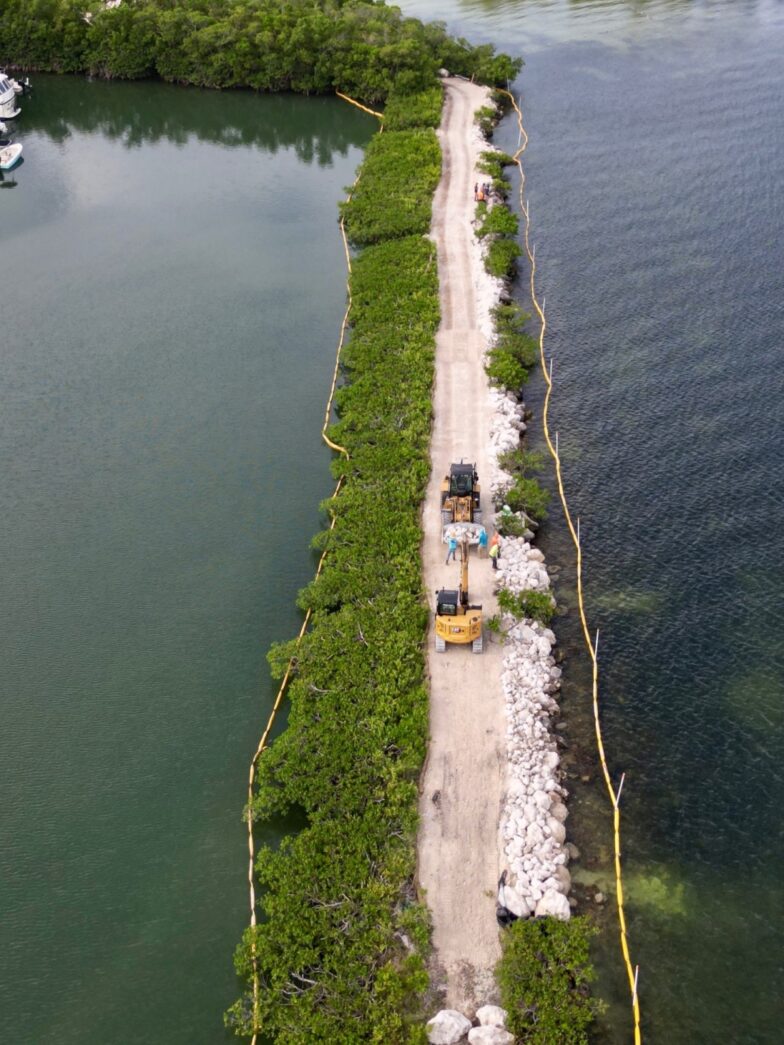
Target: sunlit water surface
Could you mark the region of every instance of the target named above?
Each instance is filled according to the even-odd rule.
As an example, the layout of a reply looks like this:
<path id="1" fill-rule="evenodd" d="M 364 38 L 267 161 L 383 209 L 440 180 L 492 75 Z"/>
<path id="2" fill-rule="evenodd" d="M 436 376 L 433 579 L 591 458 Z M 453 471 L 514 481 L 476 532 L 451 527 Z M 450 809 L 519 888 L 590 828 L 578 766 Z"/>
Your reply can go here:
<path id="1" fill-rule="evenodd" d="M 646 1040 L 662 1043 L 774 1043 L 782 1041 L 783 865 L 784 647 L 781 631 L 784 572 L 784 307 L 782 303 L 784 193 L 784 5 L 769 0 L 495 1 L 411 0 L 405 11 L 446 20 L 451 29 L 527 57 L 519 81 L 531 141 L 526 160 L 540 288 L 546 299 L 555 383 L 552 423 L 558 429 L 572 505 L 582 521 L 589 614 L 600 635 L 605 738 L 615 779 L 626 773 L 623 795 L 625 869 L 633 960 L 639 963 Z M 566 694 L 574 767 L 571 830 L 585 857 L 572 871 L 585 884 L 611 892 L 609 819 L 591 751 L 586 663 L 571 655 Z M 616 923 L 606 913 L 599 947 L 600 993 L 611 1003 L 601 1036 L 619 1042 L 630 1041 L 628 995 L 620 971 Z M 554 511 L 547 537 L 549 561 L 565 563 L 564 527 Z M 558 629 L 567 649 L 579 641 L 572 613 Z M 510 121 L 496 135 L 497 144 L 511 150 L 518 139 Z M 561 601 L 574 601 L 564 569 Z M 530 397 L 537 408 L 542 386 L 535 382 Z"/>

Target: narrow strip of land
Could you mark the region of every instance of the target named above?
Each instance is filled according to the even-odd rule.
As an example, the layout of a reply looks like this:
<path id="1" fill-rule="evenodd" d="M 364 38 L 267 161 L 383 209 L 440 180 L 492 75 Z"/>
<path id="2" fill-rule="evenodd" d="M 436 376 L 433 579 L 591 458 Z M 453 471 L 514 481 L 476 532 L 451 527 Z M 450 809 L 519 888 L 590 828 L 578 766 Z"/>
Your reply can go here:
<path id="1" fill-rule="evenodd" d="M 495 891 L 499 872 L 498 825 L 506 772 L 505 720 L 501 681 L 501 647 L 486 640 L 483 654 L 473 654 L 469 646 L 448 646 L 446 653 L 436 655 L 431 627 L 428 658 L 430 681 L 430 743 L 420 799 L 419 876 L 433 920 L 434 980 L 446 990 L 446 1005 L 468 1013 L 494 996 L 493 969 L 501 953 L 495 915 Z M 443 153 L 443 175 L 434 200 L 432 234 L 437 243 L 442 317 L 437 340 L 433 430 L 431 448 L 432 472 L 423 519 L 424 537 L 422 554 L 427 590 L 458 586 L 458 564 L 445 565 L 446 548 L 441 542 L 439 486 L 451 463 L 463 459 L 475 462 L 482 486 L 486 521 L 491 515 L 489 437 L 492 416 L 482 359 L 486 346 L 478 325 L 476 255 L 472 248 L 474 200 L 474 112 L 487 101 L 487 89 L 452 78 L 445 81 L 446 96 L 440 136 Z M 495 610 L 490 560 L 479 560 L 470 554 L 470 601 L 483 604 L 485 621 Z"/>

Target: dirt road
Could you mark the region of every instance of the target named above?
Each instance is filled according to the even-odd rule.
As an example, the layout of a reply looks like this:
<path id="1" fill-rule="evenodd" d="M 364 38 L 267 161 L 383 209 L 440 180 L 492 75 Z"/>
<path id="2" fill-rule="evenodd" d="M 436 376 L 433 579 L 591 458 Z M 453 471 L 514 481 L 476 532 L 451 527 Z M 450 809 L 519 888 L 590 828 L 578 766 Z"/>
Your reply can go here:
<path id="1" fill-rule="evenodd" d="M 506 769 L 504 705 L 500 680 L 501 650 L 485 631 L 485 651 L 474 655 L 470 646 L 448 646 L 446 653 L 436 654 L 431 624 L 428 658 L 431 702 L 429 755 L 423 776 L 420 803 L 419 878 L 434 920 L 434 980 L 446 990 L 445 1004 L 471 1015 L 475 1007 L 494 999 L 493 967 L 500 956 L 499 933 L 495 917 L 495 893 L 499 870 L 498 826 Z M 423 519 L 423 558 L 425 582 L 433 605 L 433 591 L 443 586 L 457 588 L 459 565 L 445 565 L 446 549 L 441 540 L 439 485 L 451 462 L 463 459 L 475 462 L 483 490 L 484 519 L 491 534 L 489 438 L 491 419 L 487 382 L 482 360 L 486 345 L 478 327 L 477 292 L 481 279 L 472 244 L 474 164 L 481 145 L 474 142 L 474 112 L 486 102 L 487 90 L 460 80 L 448 79 L 440 137 L 443 151 L 442 178 L 434 200 L 432 232 L 438 251 L 442 319 L 437 338 L 431 477 Z M 470 601 L 483 604 L 485 620 L 496 612 L 490 560 L 477 560 L 475 548 L 470 556 Z"/>

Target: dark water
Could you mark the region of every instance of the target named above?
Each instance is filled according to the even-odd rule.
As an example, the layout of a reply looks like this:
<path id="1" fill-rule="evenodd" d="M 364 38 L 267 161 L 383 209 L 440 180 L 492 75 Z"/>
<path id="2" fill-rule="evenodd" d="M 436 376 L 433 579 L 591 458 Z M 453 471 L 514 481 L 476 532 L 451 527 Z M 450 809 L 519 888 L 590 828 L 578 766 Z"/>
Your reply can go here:
<path id="1" fill-rule="evenodd" d="M 299 623 L 294 596 L 313 571 L 309 539 L 319 526 L 318 503 L 330 490 L 329 453 L 318 440 L 344 297 L 344 266 L 335 209 L 374 129 L 374 120 L 338 102 L 191 91 L 150 84 L 112 85 L 39 76 L 16 129 L 26 158 L 0 194 L 3 284 L 0 527 L 2 566 L 0 785 L 2 943 L 0 947 L 0 1039 L 5 1043 L 211 1043 L 228 1040 L 221 1014 L 237 993 L 230 957 L 247 919 L 246 834 L 240 819 L 249 762 L 272 693 L 264 656 L 271 640 L 290 637 Z"/>
<path id="2" fill-rule="evenodd" d="M 552 421 L 559 430 L 573 507 L 583 519 L 590 617 L 601 630 L 605 738 L 615 777 L 626 771 L 624 852 L 633 954 L 638 963 L 647 1040 L 662 1043 L 774 1043 L 782 1040 L 784 925 L 782 890 L 784 775 L 784 642 L 781 631 L 784 572 L 784 306 L 782 300 L 784 189 L 784 4 L 752 0 L 525 2 L 420 2 L 407 10 L 441 17 L 466 36 L 483 37 L 527 57 L 520 80 L 531 142 L 526 161 L 541 291 L 546 295 L 556 386 Z M 570 826 L 586 856 L 580 878 L 606 886 L 611 840 L 599 786 L 580 787 L 577 781 Z M 604 1035 L 620 1042 L 631 1038 L 614 925 L 609 920 L 600 945 L 601 991 L 611 1004 Z M 571 658 L 567 706 L 577 733 L 585 732 L 585 667 Z M 548 539 L 556 559 L 564 544 L 555 512 Z M 514 147 L 516 136 L 509 126 L 495 140 Z M 560 625 L 567 644 L 576 635 L 572 620 Z"/>

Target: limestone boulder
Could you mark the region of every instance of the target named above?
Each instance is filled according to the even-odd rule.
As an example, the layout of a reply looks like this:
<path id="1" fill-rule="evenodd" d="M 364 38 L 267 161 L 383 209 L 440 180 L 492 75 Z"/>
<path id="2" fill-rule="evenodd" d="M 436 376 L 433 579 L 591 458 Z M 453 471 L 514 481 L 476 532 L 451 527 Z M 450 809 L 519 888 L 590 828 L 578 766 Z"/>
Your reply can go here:
<path id="1" fill-rule="evenodd" d="M 548 820 L 547 824 L 551 837 L 559 844 L 563 844 L 566 836 L 566 830 L 563 823 L 553 817 Z"/>
<path id="2" fill-rule="evenodd" d="M 428 1040 L 432 1045 L 457 1045 L 471 1028 L 471 1022 L 462 1014 L 456 1010 L 446 1009 L 438 1012 L 426 1025 Z"/>
<path id="3" fill-rule="evenodd" d="M 499 1027 L 505 1030 L 506 1026 L 507 1012 L 501 1007 L 494 1005 L 486 1005 L 479 1008 L 475 1014 L 481 1025 Z"/>
<path id="4" fill-rule="evenodd" d="M 555 878 L 557 879 L 561 892 L 568 894 L 571 888 L 571 877 L 570 873 L 565 866 L 561 865 L 556 867 L 555 874 Z"/>
<path id="5" fill-rule="evenodd" d="M 514 1041 L 514 1037 L 511 1033 L 500 1027 L 487 1025 L 474 1028 L 469 1032 L 468 1039 L 470 1045 L 513 1045 Z"/>
<path id="6" fill-rule="evenodd" d="M 554 889 L 548 889 L 542 896 L 536 905 L 535 914 L 538 917 L 550 916 L 563 921 L 568 921 L 571 916 L 571 908 L 567 897 Z"/>
<path id="7" fill-rule="evenodd" d="M 516 888 L 511 888 L 507 887 L 504 892 L 505 904 L 508 910 L 518 917 L 524 919 L 530 917 L 532 912 L 526 900 Z"/>

